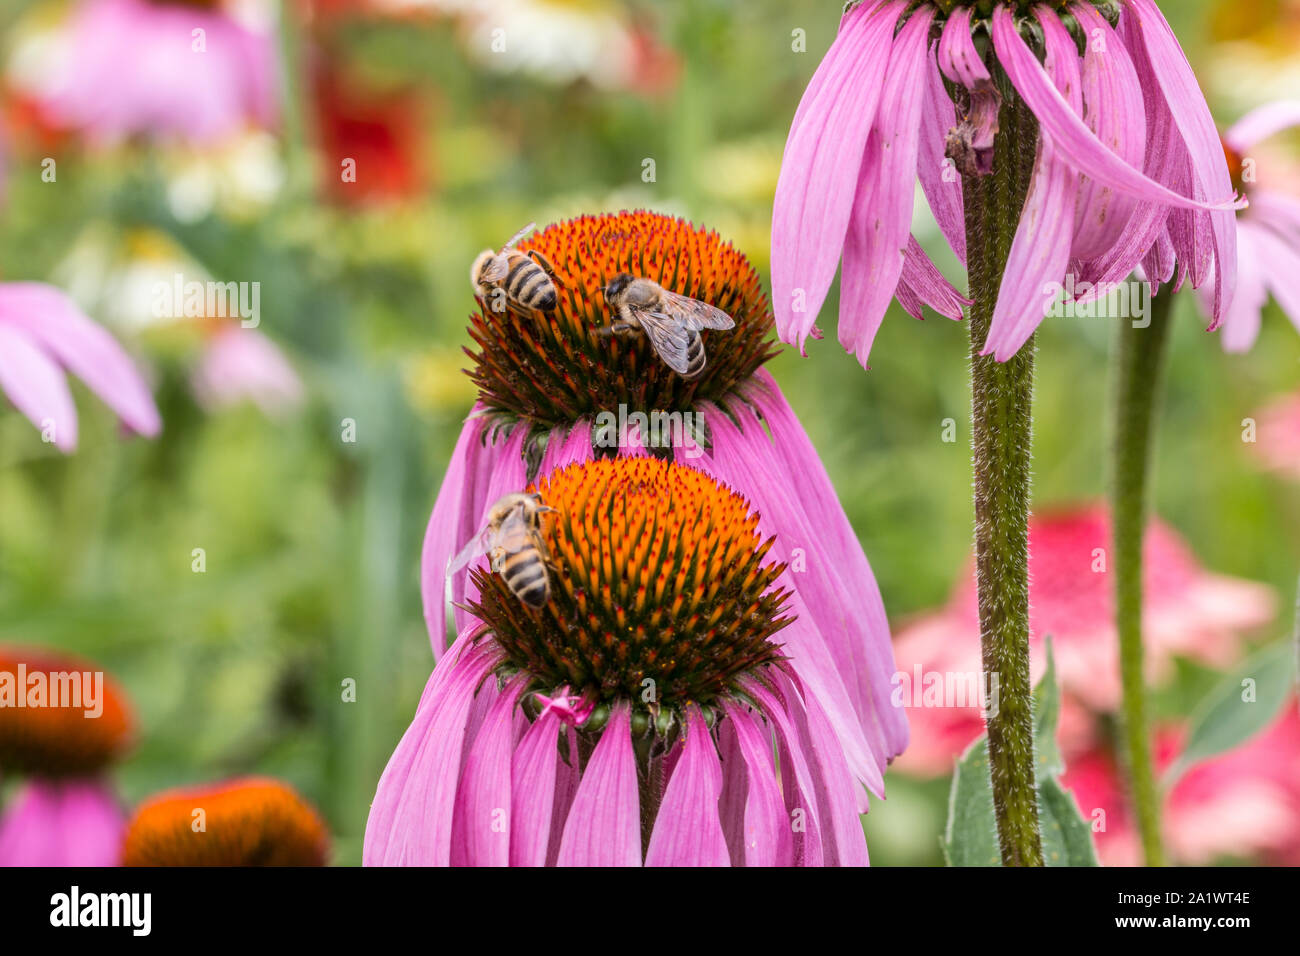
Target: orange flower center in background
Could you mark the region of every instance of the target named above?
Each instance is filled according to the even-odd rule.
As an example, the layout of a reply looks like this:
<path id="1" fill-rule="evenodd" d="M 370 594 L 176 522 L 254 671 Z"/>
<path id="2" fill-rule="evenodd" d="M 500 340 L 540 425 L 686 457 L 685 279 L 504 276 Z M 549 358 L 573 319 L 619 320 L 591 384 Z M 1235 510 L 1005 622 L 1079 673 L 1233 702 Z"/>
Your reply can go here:
<path id="1" fill-rule="evenodd" d="M 1233 188 L 1236 193 L 1244 195 L 1247 191 L 1243 175 L 1245 162 L 1243 157 L 1237 151 L 1221 140 L 1227 163 Z"/>
<path id="2" fill-rule="evenodd" d="M 75 657 L 42 650 L 0 646 L 0 772 L 48 777 L 89 776 L 102 770 L 128 749 L 133 723 L 124 693 L 118 685 L 93 664 Z"/>
<path id="3" fill-rule="evenodd" d="M 715 233 L 675 218 L 643 210 L 582 217 L 552 225 L 518 243 L 520 251 L 539 250 L 554 267 L 559 302 L 552 312 L 539 312 L 508 299 L 500 312 L 481 299 L 479 312 L 471 316 L 469 331 L 480 351 L 469 353 L 475 364 L 469 373 L 490 416 L 503 423 L 522 421 L 546 430 L 625 405 L 628 411 L 690 411 L 699 401 L 717 401 L 729 395 L 779 350 L 769 336 L 774 320 L 757 272 L 743 255 Z M 604 298 L 603 288 L 617 275 L 625 272 L 657 282 L 667 290 L 699 299 L 728 313 L 736 323 L 734 330 L 702 332 L 708 363 L 700 377 L 687 381 L 664 364 L 643 334 L 611 335 L 598 332 L 619 320 Z"/>
<path id="4" fill-rule="evenodd" d="M 740 675 L 780 659 L 779 646 L 768 639 L 794 619 L 783 616 L 789 591 L 772 587 L 786 565 L 762 563 L 774 540 L 761 541 L 757 519 L 745 499 L 695 469 L 646 457 L 596 460 L 558 470 L 536 484 L 536 490 L 554 513 L 545 515 L 541 535 L 550 563 L 551 595 L 546 605 L 534 613 L 511 593 L 501 575 L 473 572 L 482 594 L 473 609 L 505 652 L 505 671 L 523 671 L 535 677 L 534 689 L 549 692 L 564 685 L 598 703 L 630 701 L 642 720 L 666 707 L 676 711 L 690 702 L 706 705 L 730 690 Z"/>
<path id="5" fill-rule="evenodd" d="M 324 866 L 328 858 L 329 840 L 325 825 L 312 807 L 288 786 L 272 779 L 247 778 L 210 786 L 170 791 L 151 798 L 139 807 L 129 826 L 125 841 L 123 863 L 127 866 Z"/>

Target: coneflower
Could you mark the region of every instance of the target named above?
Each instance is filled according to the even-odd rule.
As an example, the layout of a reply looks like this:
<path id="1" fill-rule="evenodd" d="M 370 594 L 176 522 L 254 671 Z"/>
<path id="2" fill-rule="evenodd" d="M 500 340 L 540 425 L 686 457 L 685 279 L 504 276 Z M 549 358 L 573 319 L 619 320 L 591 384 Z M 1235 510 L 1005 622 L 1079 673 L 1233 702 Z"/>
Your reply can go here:
<path id="1" fill-rule="evenodd" d="M 133 723 L 123 691 L 92 664 L 71 656 L 30 648 L 0 646 L 0 775 L 24 778 L 0 818 L 0 866 L 114 866 L 120 863 L 125 816 L 106 778 L 106 772 L 131 744 Z"/>
<path id="2" fill-rule="evenodd" d="M 249 777 L 214 784 L 173 790 L 151 797 L 139 806 L 125 832 L 123 866 L 325 866 L 329 856 L 329 835 L 316 810 L 292 788 L 276 779 Z"/>
<path id="3" fill-rule="evenodd" d="M 0 283 L 0 391 L 41 431 L 44 438 L 66 453 L 77 448 L 78 418 L 63 370 L 67 369 L 82 379 L 119 417 L 124 425 L 132 431 L 152 438 L 161 428 L 160 416 L 148 388 L 131 359 L 109 333 L 85 315 L 67 295 L 55 287 L 35 282 Z"/>
<path id="4" fill-rule="evenodd" d="M 437 657 L 447 643 L 446 600 L 463 605 L 472 592 L 468 568 L 446 579 L 450 561 L 483 527 L 487 510 L 498 498 L 564 465 L 606 455 L 647 452 L 697 466 L 750 500 L 793 572 L 788 581 L 804 605 L 807 641 L 792 640 L 789 648 L 853 753 L 869 755 L 854 765 L 859 780 L 878 782 L 882 769 L 907 743 L 906 721 L 889 702 L 892 655 L 883 603 L 869 564 L 816 452 L 774 380 L 761 366 L 774 354 L 771 311 L 757 274 L 743 255 L 712 232 L 657 213 L 641 211 L 582 217 L 550 226 L 518 245 L 542 253 L 555 269 L 559 302 L 550 312 L 532 311 L 507 298 L 499 312 L 482 299 L 469 329 L 478 349 L 469 352 L 480 399 L 454 451 L 428 526 L 422 561 L 424 611 Z M 724 310 L 736 323 L 731 331 L 702 333 L 709 360 L 701 376 L 687 380 L 669 369 L 643 335 L 605 335 L 616 320 L 601 292 L 612 279 L 625 271 Z M 456 614 L 456 632 L 466 634 L 474 624 L 469 610 Z M 656 421 L 673 432 L 655 442 Z M 627 429 L 625 420 L 640 414 L 648 418 Z"/>
<path id="5" fill-rule="evenodd" d="M 533 487 L 550 510 L 538 535 L 550 564 L 550 600 L 536 612 L 524 606 L 497 573 L 472 572 L 480 596 L 470 605 L 474 620 L 434 669 L 414 719 L 379 782 L 366 832 L 364 860 L 367 865 L 853 865 L 868 861 L 858 810 L 855 758 L 833 724 L 805 652 L 818 630 L 799 594 L 788 589 L 780 542 L 763 536 L 761 520 L 744 498 L 695 469 L 643 455 L 571 464 L 543 476 Z"/>

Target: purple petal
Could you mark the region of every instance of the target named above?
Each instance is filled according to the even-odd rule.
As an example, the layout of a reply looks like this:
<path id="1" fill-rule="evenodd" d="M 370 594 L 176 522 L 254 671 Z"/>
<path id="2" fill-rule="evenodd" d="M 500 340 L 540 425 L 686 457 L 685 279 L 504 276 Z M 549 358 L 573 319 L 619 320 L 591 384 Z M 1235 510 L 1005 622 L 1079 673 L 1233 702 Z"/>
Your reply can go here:
<path id="1" fill-rule="evenodd" d="M 844 245 L 838 339 L 865 367 L 873 340 L 896 289 L 903 267 L 904 252 L 909 240 L 914 198 L 910 185 L 915 178 L 920 132 L 919 120 L 927 88 L 928 32 L 935 10 L 927 7 L 916 10 L 897 36 L 891 50 L 878 113 L 867 143 L 866 154 Z"/>
<path id="2" fill-rule="evenodd" d="M 846 14 L 837 37 L 807 87 L 793 121 L 785 149 L 774 200 L 771 234 L 771 270 L 774 312 L 781 339 L 803 350 L 840 261 L 868 135 L 876 113 L 895 25 L 904 8 L 902 0 L 879 7 L 863 4 Z M 795 312 L 795 292 L 801 294 L 801 311 Z"/>
<path id="3" fill-rule="evenodd" d="M 83 314 L 67 295 L 55 287 L 35 282 L 0 283 L 0 321 L 20 328 L 63 366 L 86 383 L 118 416 L 134 432 L 150 438 L 162 428 L 159 414 L 150 392 L 134 363 L 108 332 Z"/>
<path id="4" fill-rule="evenodd" d="M 750 710 L 733 703 L 725 703 L 724 708 L 728 719 L 723 726 L 731 729 L 739 756 L 744 760 L 744 780 L 746 785 L 739 841 L 743 856 L 737 858 L 735 863 L 749 867 L 787 865 L 792 860 L 792 844 L 789 822 L 784 810 L 771 744 L 763 727 Z"/>
<path id="5" fill-rule="evenodd" d="M 1127 11 L 1133 16 L 1158 83 L 1190 156 L 1195 194 L 1200 200 L 1231 193 L 1232 186 L 1221 141 L 1203 94 L 1176 38 L 1155 3 L 1150 0 L 1129 0 Z M 1216 280 L 1213 329 L 1218 326 L 1223 310 L 1230 303 L 1236 284 L 1237 255 L 1235 217 L 1228 209 L 1211 214 L 1208 223 L 1201 223 L 1208 234 L 1205 242 L 1212 242 Z M 1193 285 L 1200 285 L 1199 276 L 1193 271 Z"/>
<path id="6" fill-rule="evenodd" d="M 963 194 L 960 176 L 953 162 L 945 153 L 948 133 L 956 124 L 955 108 L 945 86 L 932 51 L 927 72 L 928 80 L 925 103 L 922 110 L 917 173 L 933 216 L 957 258 L 965 265 L 966 259 L 966 245 Z"/>
<path id="7" fill-rule="evenodd" d="M 999 362 L 1009 359 L 1031 337 L 1058 296 L 1060 284 L 1067 269 L 1074 226 L 1078 176 L 1049 137 L 1040 137 L 1033 175 L 1003 276 L 991 323 L 981 354 L 993 354 Z M 1045 36 L 1046 50 L 1045 70 L 1057 87 L 1068 95 L 1066 102 L 1071 109 L 1081 109 L 1078 59 L 1074 41 L 1052 11 L 1042 6 L 1036 11 Z"/>
<path id="8" fill-rule="evenodd" d="M 571 464 L 591 461 L 592 453 L 591 424 L 587 419 L 581 419 L 570 427 L 566 435 L 561 439 L 559 432 L 553 431 L 550 435 L 538 474 L 543 476 Z"/>
<path id="9" fill-rule="evenodd" d="M 1268 299 L 1268 292 L 1260 254 L 1255 247 L 1254 238 L 1255 230 L 1245 221 L 1239 224 L 1238 244 L 1239 256 L 1238 289 L 1225 315 L 1220 331 L 1222 348 L 1229 353 L 1240 353 L 1248 351 L 1257 339 L 1261 324 L 1261 313 Z M 1208 287 L 1202 287 L 1202 293 L 1208 293 Z M 1212 296 L 1210 300 L 1206 307 L 1212 307 Z"/>
<path id="10" fill-rule="evenodd" d="M 919 306 L 924 302 L 940 314 L 959 322 L 963 317 L 963 308 L 971 304 L 971 300 L 959 294 L 937 268 L 914 237 L 910 237 L 900 278 L 899 301 L 914 318 L 922 318 Z M 904 302 L 904 293 L 911 299 L 916 307 L 910 309 Z"/>
<path id="11" fill-rule="evenodd" d="M 525 732 L 515 752 L 511 769 L 510 850 L 510 866 L 546 866 L 549 840 L 552 828 L 552 809 L 556 791 L 557 747 L 560 719 L 554 711 L 547 710 Z"/>
<path id="12" fill-rule="evenodd" d="M 518 674 L 494 699 L 468 753 L 455 805 L 451 865 L 488 866 L 507 866 L 510 862 L 512 795 L 512 758 L 516 709 L 520 695 L 529 678 Z"/>
<path id="13" fill-rule="evenodd" d="M 729 866 L 730 860 L 719 817 L 718 803 L 722 786 L 722 769 L 708 726 L 697 706 L 687 708 L 685 735 L 680 758 L 668 782 L 647 849 L 646 866 Z"/>
<path id="14" fill-rule="evenodd" d="M 65 378 L 60 368 L 29 340 L 24 332 L 0 322 L 0 391 L 42 432 L 51 426 L 54 444 L 65 453 L 76 449 L 78 434 L 76 410 Z"/>
<path id="15" fill-rule="evenodd" d="M 477 688 L 498 663 L 491 646 L 470 646 L 467 637 L 458 640 L 432 674 L 414 718 L 380 778 L 367 823 L 363 851 L 364 866 L 392 865 L 447 866 L 450 862 L 454 810 L 469 712 Z"/>
<path id="16" fill-rule="evenodd" d="M 1037 58 L 1020 36 L 1009 8 L 997 6 L 993 14 L 993 38 L 999 60 L 1016 89 L 1038 118 L 1043 133 L 1053 140 L 1063 158 L 1067 158 L 1076 169 L 1085 171 L 1098 181 L 1143 200 L 1163 203 L 1181 208 L 1229 210 L 1240 207 L 1241 203 L 1231 198 L 1222 198 L 1209 202 L 1181 195 L 1152 180 L 1123 161 L 1092 133 L 1042 70 Z M 1220 196 L 1231 196 L 1230 187 Z"/>
<path id="17" fill-rule="evenodd" d="M 609 721 L 584 771 L 565 824 L 557 862 L 558 866 L 641 866 L 640 817 L 636 767 L 630 732 L 630 709 L 625 703 L 614 706 Z"/>
<path id="18" fill-rule="evenodd" d="M 956 165 L 980 175 L 988 175 L 992 167 L 994 140 L 999 128 L 999 112 L 1002 98 L 971 37 L 971 9 L 960 6 L 950 14 L 944 27 L 938 46 L 937 64 L 942 73 L 955 83 L 965 87 L 969 94 L 969 110 L 952 132 L 953 141 L 960 149 Z M 931 79 L 932 88 L 938 83 L 937 93 L 948 96 L 937 76 Z"/>
<path id="19" fill-rule="evenodd" d="M 1287 244 L 1267 229 L 1255 229 L 1250 239 L 1258 252 L 1258 266 L 1264 276 L 1269 288 L 1280 307 L 1300 330 L 1300 250 Z"/>
<path id="20" fill-rule="evenodd" d="M 54 782 L 31 779 L 16 790 L 0 821 L 0 867 L 120 867 L 126 823 L 122 808 L 105 783 L 91 779 Z"/>
<path id="21" fill-rule="evenodd" d="M 1300 100 L 1284 100 L 1267 104 L 1250 111 L 1227 130 L 1223 137 L 1224 141 L 1239 154 L 1248 150 L 1261 141 L 1289 128 L 1300 125 Z"/>

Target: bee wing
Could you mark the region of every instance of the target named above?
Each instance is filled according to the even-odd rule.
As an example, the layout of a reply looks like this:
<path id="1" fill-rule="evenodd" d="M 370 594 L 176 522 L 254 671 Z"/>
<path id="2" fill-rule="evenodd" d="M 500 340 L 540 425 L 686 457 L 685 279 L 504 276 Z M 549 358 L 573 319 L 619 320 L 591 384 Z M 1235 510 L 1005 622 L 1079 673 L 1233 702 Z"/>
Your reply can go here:
<path id="1" fill-rule="evenodd" d="M 514 246 L 537 227 L 535 222 L 531 222 L 518 232 L 503 246 L 503 250 Z"/>
<path id="2" fill-rule="evenodd" d="M 665 363 L 680 375 L 685 375 L 689 369 L 688 351 L 692 333 L 686 326 L 681 318 L 663 313 L 632 309 L 656 352 Z"/>
<path id="3" fill-rule="evenodd" d="M 696 330 L 707 329 L 732 329 L 735 325 L 734 321 L 728 314 L 717 308 L 702 301 L 663 289 L 663 298 L 669 309 L 683 320 L 689 328 Z"/>
<path id="4" fill-rule="evenodd" d="M 515 508 L 502 522 L 499 530 L 495 538 L 506 554 L 514 554 L 523 550 L 533 542 L 533 533 L 526 519 L 522 508 Z"/>
<path id="5" fill-rule="evenodd" d="M 481 274 L 482 280 L 486 282 L 499 282 L 507 277 L 509 270 L 509 264 L 506 256 L 498 254 L 488 260 Z"/>
<path id="6" fill-rule="evenodd" d="M 449 562 L 446 573 L 449 576 L 465 568 L 471 561 L 487 553 L 490 541 L 490 531 L 486 528 L 473 536 L 460 552 Z"/>

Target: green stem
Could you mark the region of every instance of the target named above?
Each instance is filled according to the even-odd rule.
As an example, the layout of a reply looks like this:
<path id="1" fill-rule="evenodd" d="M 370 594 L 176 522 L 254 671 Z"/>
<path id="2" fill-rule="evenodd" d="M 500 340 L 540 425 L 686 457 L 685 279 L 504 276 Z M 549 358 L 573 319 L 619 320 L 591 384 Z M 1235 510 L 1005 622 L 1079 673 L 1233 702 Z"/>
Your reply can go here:
<path id="1" fill-rule="evenodd" d="M 1037 140 L 1037 120 L 1000 75 L 1003 98 L 991 174 L 964 176 L 964 195 L 970 293 L 973 303 L 970 311 L 975 527 L 978 597 L 983 667 L 1000 681 L 999 708 L 987 720 L 990 771 L 997 830 L 1004 865 L 1043 865 L 1035 783 L 1031 688 L 1029 670 L 1028 531 L 1034 342 L 1032 338 L 1009 360 L 1001 363 L 980 354 L 986 340 L 1014 235 L 1018 226 L 1033 169 Z"/>
<path id="2" fill-rule="evenodd" d="M 1169 335 L 1171 291 L 1152 299 L 1149 326 L 1136 328 L 1128 319 L 1120 322 L 1117 347 L 1118 381 L 1114 444 L 1113 531 L 1113 562 L 1123 698 L 1122 719 L 1124 763 L 1147 866 L 1164 866 L 1159 819 L 1159 797 L 1153 769 L 1144 683 L 1142 627 L 1143 599 L 1143 536 L 1146 523 L 1149 475 L 1155 416 Z"/>

